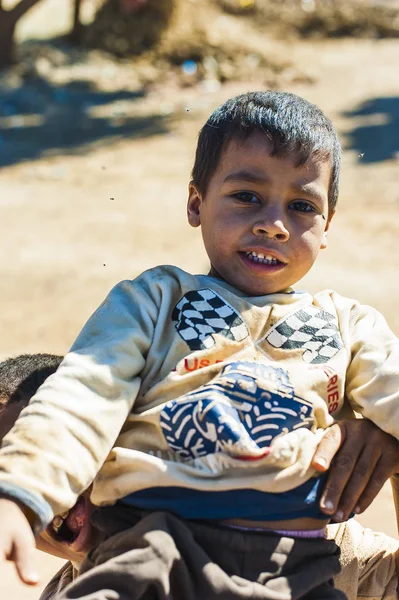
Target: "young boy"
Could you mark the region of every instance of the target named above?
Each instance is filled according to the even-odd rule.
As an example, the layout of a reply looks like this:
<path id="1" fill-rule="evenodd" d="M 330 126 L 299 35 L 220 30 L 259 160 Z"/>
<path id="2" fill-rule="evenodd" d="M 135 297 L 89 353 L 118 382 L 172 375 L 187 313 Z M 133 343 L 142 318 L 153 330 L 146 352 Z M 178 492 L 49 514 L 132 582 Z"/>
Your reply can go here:
<path id="1" fill-rule="evenodd" d="M 61 362 L 63 357 L 51 354 L 25 354 L 10 358 L 0 362 L 0 443 L 16 421 L 20 413 L 28 404 L 31 398 L 47 378 L 56 371 Z M 91 505 L 88 491 L 83 494 L 62 521 L 63 527 L 60 527 L 60 520 L 57 516 L 48 527 L 43 530 L 37 541 L 37 547 L 41 550 L 79 564 L 98 537 L 90 525 Z"/>
<path id="2" fill-rule="evenodd" d="M 66 586 L 77 573 L 79 565 L 87 553 L 98 540 L 98 534 L 91 525 L 90 520 L 92 509 L 88 492 L 84 492 L 63 520 L 63 527 L 59 527 L 59 517 L 55 517 L 48 527 L 44 529 L 38 537 L 36 542 L 37 548 L 44 552 L 70 561 L 56 575 L 48 585 L 41 596 L 41 600 L 49 600 L 56 596 L 57 591 Z M 4 437 L 13 426 L 21 411 L 28 405 L 31 398 L 47 378 L 56 371 L 61 362 L 63 357 L 51 354 L 25 354 L 10 358 L 0 362 L 0 445 Z"/>
<path id="3" fill-rule="evenodd" d="M 397 579 L 395 564 L 395 556 L 398 550 L 398 542 L 388 537 L 362 528 L 353 518 L 347 523 L 327 525 L 327 537 L 336 541 L 341 551 L 340 560 L 342 571 L 335 579 L 336 586 L 345 592 L 350 600 L 363 597 L 388 600 L 396 599 Z M 40 600 L 53 600 L 70 583 L 77 577 L 80 564 L 89 550 L 100 541 L 98 534 L 89 522 L 92 507 L 86 491 L 69 513 L 60 529 L 58 516 L 37 538 L 37 547 L 43 551 L 65 559 L 68 561 L 54 576 L 43 591 Z M 13 425 L 21 410 L 27 406 L 31 397 L 48 376 L 56 371 L 63 357 L 47 354 L 26 354 L 8 359 L 0 363 L 0 442 Z M 393 449 L 392 455 L 398 452 L 399 443 L 366 420 L 345 420 L 346 427 L 350 428 L 350 438 L 361 446 L 364 442 L 384 446 L 386 455 Z M 68 526 L 68 522 L 72 524 L 73 530 Z M 395 461 L 391 467 L 396 468 Z"/>
<path id="4" fill-rule="evenodd" d="M 323 538 L 327 519 L 317 506 L 320 482 L 310 464 L 323 430 L 345 410 L 355 409 L 398 438 L 398 342 L 377 311 L 328 291 L 313 295 L 291 289 L 312 266 L 320 250 L 328 245 L 326 237 L 337 200 L 341 149 L 333 127 L 319 109 L 294 95 L 276 92 L 252 93 L 231 100 L 214 112 L 200 134 L 188 202 L 188 220 L 193 227 L 200 226 L 211 265 L 209 276 L 192 276 L 174 267 L 158 267 L 117 286 L 88 322 L 55 375 L 46 381 L 6 438 L 0 454 L 0 493 L 9 500 L 0 500 L 0 546 L 5 555 L 14 558 L 24 581 L 33 581 L 21 565 L 26 564 L 25 549 L 34 545 L 27 518 L 36 532 L 75 503 L 76 498 L 95 478 L 91 499 L 103 508 L 96 515 L 96 525 L 110 537 L 86 558 L 78 578 L 59 598 L 105 598 L 108 590 L 119 598 L 342 598 L 328 583 L 339 567 L 335 544 Z"/>

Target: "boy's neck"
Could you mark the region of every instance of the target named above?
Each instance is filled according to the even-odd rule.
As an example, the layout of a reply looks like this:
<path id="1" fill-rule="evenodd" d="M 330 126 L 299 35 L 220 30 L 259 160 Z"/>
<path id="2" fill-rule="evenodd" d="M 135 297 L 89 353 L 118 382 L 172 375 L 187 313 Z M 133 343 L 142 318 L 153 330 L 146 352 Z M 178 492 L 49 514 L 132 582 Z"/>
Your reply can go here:
<path id="1" fill-rule="evenodd" d="M 222 278 L 218 272 L 211 266 L 207 276 L 217 279 L 222 282 L 229 286 L 233 289 L 236 290 L 246 297 L 260 297 L 269 295 L 280 294 L 291 294 L 295 292 L 294 288 L 290 287 L 280 290 L 273 292 L 273 294 L 266 294 L 255 296 L 251 296 L 244 291 L 231 284 L 231 283 Z"/>

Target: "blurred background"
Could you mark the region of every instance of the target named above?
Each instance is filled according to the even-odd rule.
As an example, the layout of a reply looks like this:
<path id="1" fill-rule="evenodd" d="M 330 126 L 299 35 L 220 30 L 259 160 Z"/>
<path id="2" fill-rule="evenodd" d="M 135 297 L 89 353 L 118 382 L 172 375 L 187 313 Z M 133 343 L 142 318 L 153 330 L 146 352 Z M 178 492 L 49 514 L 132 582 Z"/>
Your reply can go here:
<path id="1" fill-rule="evenodd" d="M 0 359 L 24 352 L 66 352 L 87 318 L 116 282 L 157 264 L 172 263 L 194 272 L 206 272 L 207 264 L 199 233 L 186 225 L 185 204 L 197 133 L 210 112 L 228 97 L 250 90 L 273 88 L 295 92 L 318 104 L 336 124 L 344 147 L 343 175 L 337 215 L 330 230 L 330 244 L 302 285 L 312 290 L 331 288 L 381 309 L 395 333 L 399 334 L 398 292 L 399 134 L 399 0 L 18 0 L 0 0 L 0 232 L 1 320 Z M 397 536 L 389 486 L 385 487 L 377 501 L 359 520 L 373 528 Z M 19 600 L 38 598 L 39 591 L 21 587 L 11 567 L 5 572 L 6 586 L 1 597 Z M 44 584 L 63 562 L 38 553 Z"/>

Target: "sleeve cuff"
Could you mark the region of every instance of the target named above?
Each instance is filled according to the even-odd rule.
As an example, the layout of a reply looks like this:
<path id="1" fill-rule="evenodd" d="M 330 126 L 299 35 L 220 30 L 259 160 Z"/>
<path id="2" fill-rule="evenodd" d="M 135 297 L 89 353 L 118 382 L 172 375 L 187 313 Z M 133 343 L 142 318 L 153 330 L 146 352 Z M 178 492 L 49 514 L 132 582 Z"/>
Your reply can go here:
<path id="1" fill-rule="evenodd" d="M 38 535 L 52 520 L 54 516 L 51 506 L 40 496 L 18 486 L 4 482 L 0 483 L 0 497 L 16 501 L 26 507 L 29 511 L 33 512 L 33 521 L 31 524 L 34 535 Z"/>

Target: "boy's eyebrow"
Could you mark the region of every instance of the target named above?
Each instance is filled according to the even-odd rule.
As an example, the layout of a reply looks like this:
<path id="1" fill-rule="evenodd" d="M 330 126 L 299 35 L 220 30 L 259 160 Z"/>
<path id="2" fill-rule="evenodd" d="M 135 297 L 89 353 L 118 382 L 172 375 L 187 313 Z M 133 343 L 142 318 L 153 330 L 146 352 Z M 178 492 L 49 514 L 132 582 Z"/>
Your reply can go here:
<path id="1" fill-rule="evenodd" d="M 225 177 L 224 182 L 238 181 L 257 182 L 261 183 L 270 182 L 269 178 L 262 173 L 254 171 L 242 170 L 231 173 Z"/>
<path id="2" fill-rule="evenodd" d="M 292 184 L 291 188 L 294 193 L 303 194 L 307 194 L 305 195 L 321 202 L 328 195 L 324 194 L 322 190 L 319 191 L 319 186 L 303 183 L 305 184 L 293 185 Z"/>

